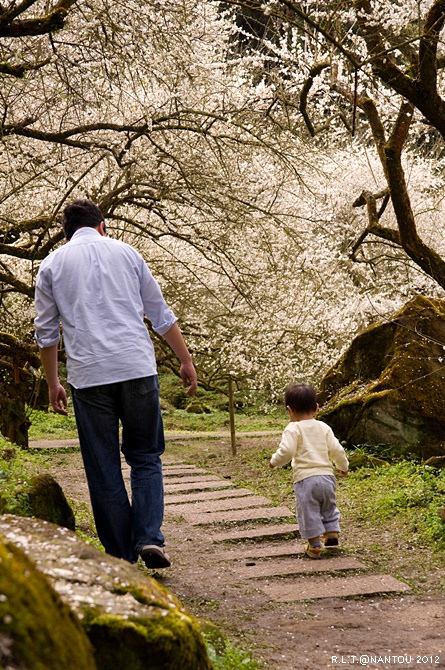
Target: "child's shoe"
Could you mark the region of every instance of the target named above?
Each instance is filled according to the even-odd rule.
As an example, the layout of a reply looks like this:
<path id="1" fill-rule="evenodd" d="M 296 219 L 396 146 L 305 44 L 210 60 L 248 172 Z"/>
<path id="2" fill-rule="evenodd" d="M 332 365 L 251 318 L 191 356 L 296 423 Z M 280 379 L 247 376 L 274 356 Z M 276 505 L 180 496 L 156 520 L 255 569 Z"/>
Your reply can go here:
<path id="1" fill-rule="evenodd" d="M 324 534 L 324 545 L 326 549 L 333 550 L 339 549 L 339 533 L 334 531 L 330 532 L 328 532 Z"/>
<path id="2" fill-rule="evenodd" d="M 320 558 L 322 557 L 322 553 L 323 547 L 321 543 L 321 542 L 314 546 L 308 542 L 307 542 L 304 547 L 305 553 L 311 558 L 315 559 Z"/>

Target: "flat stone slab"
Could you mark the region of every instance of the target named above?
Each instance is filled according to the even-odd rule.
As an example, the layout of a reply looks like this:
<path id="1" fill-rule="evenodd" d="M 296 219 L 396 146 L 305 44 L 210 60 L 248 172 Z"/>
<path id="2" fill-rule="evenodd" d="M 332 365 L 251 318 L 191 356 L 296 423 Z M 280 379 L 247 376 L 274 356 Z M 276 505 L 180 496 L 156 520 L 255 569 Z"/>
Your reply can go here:
<path id="1" fill-rule="evenodd" d="M 287 507 L 267 507 L 265 508 L 255 508 L 243 510 L 230 510 L 223 512 L 203 513 L 199 514 L 185 513 L 183 515 L 186 520 L 192 525 L 207 525 L 207 524 L 255 520 L 261 519 L 280 518 L 295 516 Z"/>
<path id="2" fill-rule="evenodd" d="M 55 440 L 34 440 L 29 442 L 29 449 L 38 449 L 73 448 L 75 447 L 79 448 L 79 442 L 78 438 L 71 438 L 73 439 Z"/>
<path id="3" fill-rule="evenodd" d="M 201 480 L 197 482 L 185 482 L 177 483 L 173 484 L 169 482 L 164 484 L 164 493 L 172 493 L 188 491 L 199 491 L 208 489 L 229 488 L 233 487 L 233 483 L 222 480 L 206 481 Z"/>
<path id="4" fill-rule="evenodd" d="M 213 490 L 180 494 L 168 494 L 165 499 L 165 506 L 169 505 L 209 500 L 224 499 L 235 497 L 248 496 L 252 496 L 254 495 L 252 491 L 247 489 L 222 489 L 220 490 Z"/>
<path id="5" fill-rule="evenodd" d="M 299 536 L 298 526 L 295 524 L 283 524 L 279 525 L 275 525 L 263 526 L 252 529 L 238 529 L 230 531 L 217 533 L 212 535 L 212 542 L 226 542 L 248 540 L 257 540 L 261 541 L 265 539 L 277 538 L 281 538 L 285 536 Z"/>
<path id="6" fill-rule="evenodd" d="M 271 558 L 295 556 L 296 557 L 304 554 L 304 542 L 296 543 L 293 539 L 287 542 L 268 544 L 260 543 L 259 545 L 253 544 L 241 547 L 236 545 L 231 549 L 212 554 L 212 558 L 217 560 L 226 562 L 235 561 L 242 561 L 266 558 Z"/>
<path id="7" fill-rule="evenodd" d="M 171 484 L 192 483 L 214 481 L 226 481 L 215 475 L 208 475 L 204 474 L 200 475 L 198 474 L 196 475 L 185 475 L 181 477 L 177 477 L 173 476 L 168 478 L 168 483 Z"/>
<path id="8" fill-rule="evenodd" d="M 164 478 L 176 477 L 191 476 L 200 475 L 205 475 L 207 471 L 205 469 L 192 466 L 191 468 L 187 467 L 167 466 L 163 466 L 163 474 Z"/>
<path id="9" fill-rule="evenodd" d="M 409 586 L 389 575 L 364 575 L 362 576 L 355 576 L 328 578 L 315 577 L 307 578 L 302 578 L 293 582 L 289 581 L 266 584 L 259 588 L 273 600 L 277 602 L 288 602 L 337 597 L 350 597 L 362 595 L 373 595 L 411 591 Z"/>
<path id="10" fill-rule="evenodd" d="M 260 562 L 256 563 L 255 560 L 248 561 L 243 565 L 236 566 L 231 565 L 230 569 L 235 573 L 238 578 L 247 579 L 259 579 L 289 575 L 310 574 L 324 572 L 355 570 L 361 570 L 366 569 L 365 565 L 354 558 L 337 556 L 337 557 L 318 559 L 302 558 L 298 558 L 294 560 L 280 560 Z"/>
<path id="11" fill-rule="evenodd" d="M 261 507 L 272 503 L 268 498 L 261 496 L 247 496 L 240 498 L 234 498 L 211 500 L 196 502 L 191 501 L 187 504 L 183 504 L 169 505 L 165 512 L 178 515 L 183 515 L 187 518 L 191 514 L 195 515 L 199 514 L 210 513 L 215 511 L 234 510 L 239 510 L 249 508 Z"/>

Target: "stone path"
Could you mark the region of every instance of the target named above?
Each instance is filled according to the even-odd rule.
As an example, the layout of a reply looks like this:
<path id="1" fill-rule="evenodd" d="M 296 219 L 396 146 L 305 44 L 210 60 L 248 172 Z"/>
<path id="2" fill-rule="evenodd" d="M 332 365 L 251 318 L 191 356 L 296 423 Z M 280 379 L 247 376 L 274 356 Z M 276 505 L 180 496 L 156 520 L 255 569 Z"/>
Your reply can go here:
<path id="1" fill-rule="evenodd" d="M 164 466 L 166 521 L 180 517 L 192 527 L 204 527 L 210 541 L 223 547 L 212 555 L 213 561 L 225 564 L 225 578 L 228 583 L 252 582 L 274 602 L 289 602 L 336 597 L 367 596 L 406 592 L 410 590 L 409 586 L 387 574 L 379 575 L 371 574 L 366 565 L 355 558 L 343 554 L 342 550 L 329 552 L 323 559 L 315 560 L 306 557 L 295 520 L 295 512 L 285 507 L 276 507 L 267 497 L 254 495 L 249 489 L 234 487 L 231 482 L 191 465 L 172 464 Z M 241 527 L 242 522 L 249 525 L 245 528 Z"/>

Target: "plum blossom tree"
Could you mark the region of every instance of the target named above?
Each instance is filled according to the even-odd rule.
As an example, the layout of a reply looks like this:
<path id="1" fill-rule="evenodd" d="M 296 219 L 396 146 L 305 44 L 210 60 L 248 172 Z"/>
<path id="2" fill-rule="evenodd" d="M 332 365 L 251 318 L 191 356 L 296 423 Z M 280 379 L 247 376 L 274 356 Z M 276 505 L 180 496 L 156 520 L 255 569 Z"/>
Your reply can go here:
<path id="1" fill-rule="evenodd" d="M 9 64 L 9 70 L 0 70 L 2 134 L 0 142 L 0 270 L 1 330 L 19 335 L 24 344 L 32 342 L 32 294 L 37 265 L 62 239 L 58 224 L 62 208 L 69 198 L 88 196 L 97 202 L 106 216 L 110 233 L 139 247 L 179 317 L 195 354 L 203 383 L 211 387 L 232 376 L 253 390 L 266 389 L 270 398 L 295 376 L 316 381 L 354 332 L 372 318 L 393 308 L 412 290 L 433 290 L 428 271 L 404 254 L 390 206 L 382 207 L 378 225 L 392 231 L 378 238 L 368 221 L 344 199 L 375 181 L 374 195 L 382 190 L 387 171 L 370 150 L 372 138 L 363 113 L 354 113 L 354 71 L 337 45 L 314 30 L 301 36 L 292 3 L 265 4 L 274 27 L 260 35 L 266 48 L 260 53 L 235 48 L 233 23 L 222 10 L 229 4 L 195 0 L 110 3 L 105 0 L 52 3 L 11 1 L 11 23 L 40 21 L 42 32 L 0 34 L 1 61 Z M 427 161 L 409 158 L 409 183 L 416 185 L 412 208 L 425 240 L 436 212 L 441 212 L 439 157 L 429 161 L 429 189 L 420 186 Z M 379 101 L 385 132 L 393 121 L 398 100 L 388 87 Z M 381 92 L 369 65 L 361 67 L 373 94 Z M 12 350 L 1 350 L 4 363 L 12 384 Z M 351 38 L 365 54 L 365 40 L 351 29 Z M 327 16 L 328 6 L 321 4 L 317 11 L 320 22 Z M 158 347 L 160 362 L 171 365 L 167 352 Z M 346 30 L 348 16 L 345 5 L 339 26 Z M 62 11 L 57 25 L 42 20 Z M 396 266 L 388 283 L 387 261 Z M 331 147 L 322 128 L 331 128 Z M 330 55 L 339 64 L 322 65 Z M 440 252 L 438 235 L 430 243 Z M 352 144 L 348 134 L 355 125 Z"/>
<path id="2" fill-rule="evenodd" d="M 353 202 L 356 207 L 366 207 L 367 223 L 357 236 L 353 255 L 370 236 L 398 248 L 445 289 L 445 267 L 443 255 L 419 234 L 406 174 L 404 151 L 431 158 L 437 142 L 445 137 L 444 68 L 443 32 L 445 17 L 445 6 L 441 0 L 413 1 L 401 3 L 393 1 L 345 0 L 334 5 L 320 0 L 297 2 L 286 0 L 246 1 L 230 0 L 224 5 L 233 6 L 268 17 L 270 25 L 262 56 L 267 63 L 268 79 L 275 82 L 275 94 L 270 105 L 280 126 L 284 124 L 292 131 L 304 125 L 310 136 L 315 137 L 329 130 L 337 139 L 346 133 L 360 139 L 365 145 L 372 141 L 382 166 L 382 182 L 372 191 L 365 187 Z M 391 216 L 384 218 L 390 204 L 395 225 L 390 224 Z"/>

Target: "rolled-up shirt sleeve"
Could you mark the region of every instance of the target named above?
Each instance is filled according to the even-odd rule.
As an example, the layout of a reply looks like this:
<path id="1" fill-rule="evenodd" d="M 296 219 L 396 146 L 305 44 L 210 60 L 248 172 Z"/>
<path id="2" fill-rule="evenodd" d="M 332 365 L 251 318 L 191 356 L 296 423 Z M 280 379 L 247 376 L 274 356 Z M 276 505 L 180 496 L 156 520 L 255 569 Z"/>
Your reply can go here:
<path id="1" fill-rule="evenodd" d="M 53 296 L 50 273 L 41 268 L 37 276 L 35 291 L 35 307 L 37 315 L 34 321 L 36 342 L 40 348 L 46 348 L 58 343 L 60 338 L 60 317 L 58 309 Z"/>
<path id="2" fill-rule="evenodd" d="M 145 262 L 141 259 L 140 273 L 141 295 L 145 314 L 152 324 L 153 330 L 161 336 L 169 330 L 177 320 L 177 318 L 164 299 L 160 286 L 149 270 Z"/>

